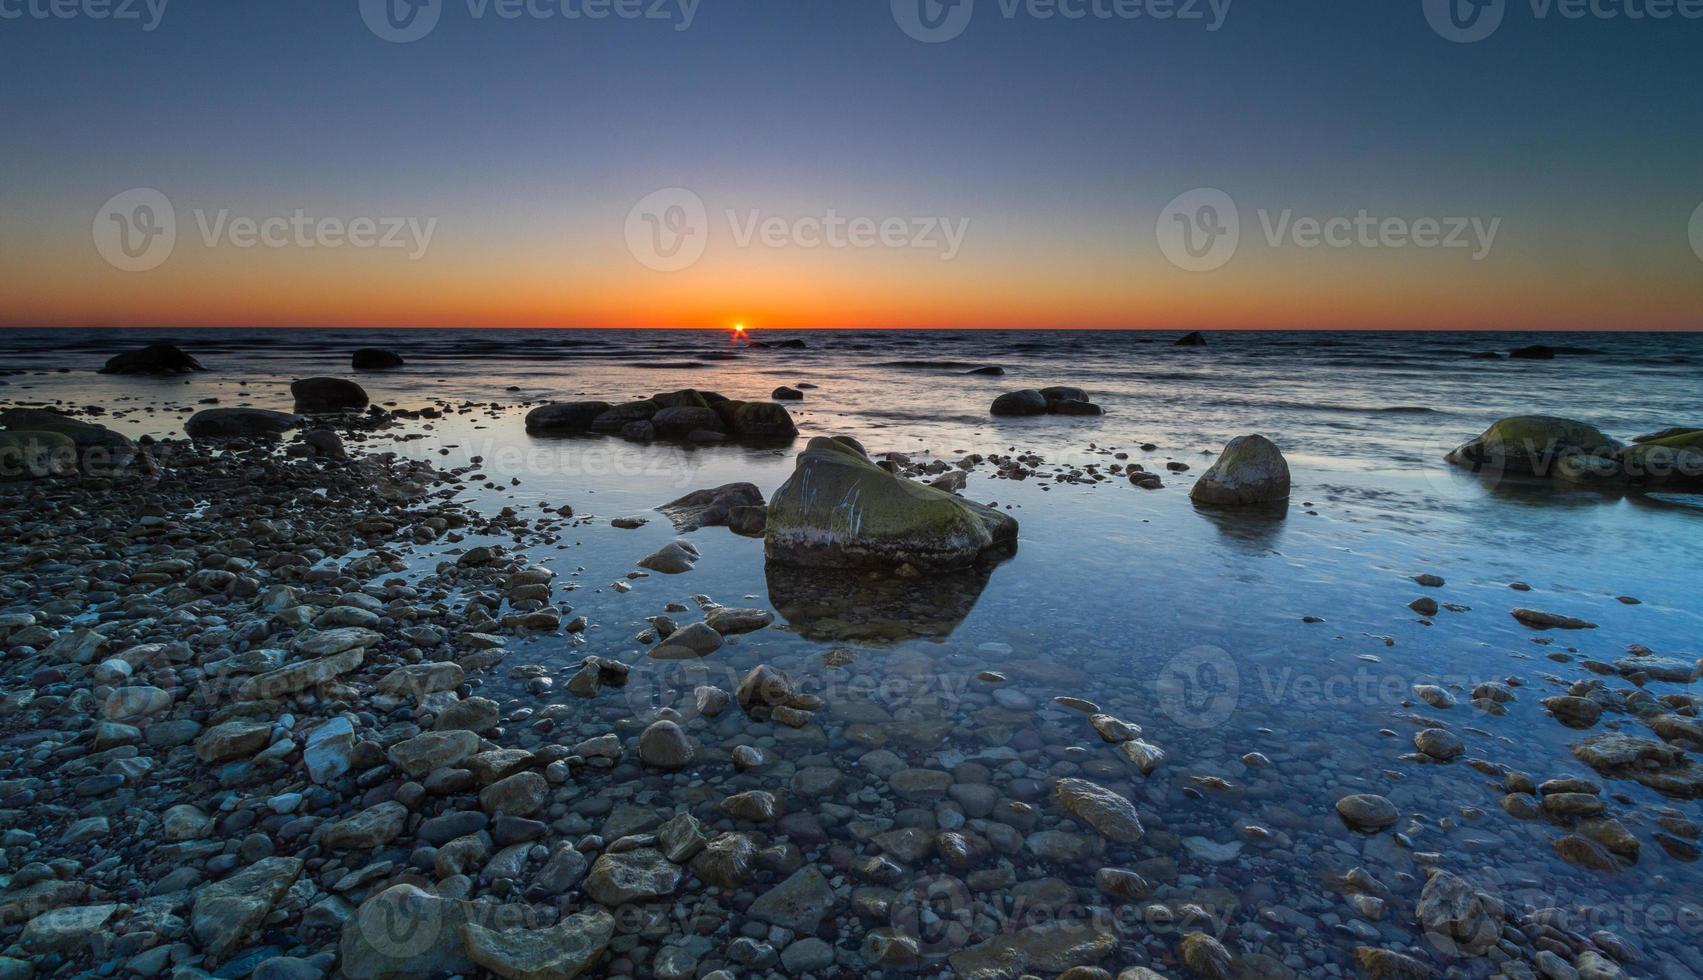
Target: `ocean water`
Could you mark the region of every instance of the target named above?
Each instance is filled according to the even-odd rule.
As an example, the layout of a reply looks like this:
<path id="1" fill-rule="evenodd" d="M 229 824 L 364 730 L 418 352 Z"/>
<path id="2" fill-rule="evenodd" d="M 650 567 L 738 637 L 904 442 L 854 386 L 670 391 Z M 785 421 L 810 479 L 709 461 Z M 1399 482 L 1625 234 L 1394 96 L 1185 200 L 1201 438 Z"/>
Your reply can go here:
<path id="1" fill-rule="evenodd" d="M 1442 723 L 1466 740 L 1467 756 L 1546 778 L 1596 775 L 1570 755 L 1570 744 L 1608 729 L 1650 734 L 1633 716 L 1609 713 L 1591 733 L 1565 729 L 1538 702 L 1586 679 L 1630 688 L 1581 664 L 1619 661 L 1633 643 L 1685 661 L 1703 656 L 1703 496 L 1622 494 L 1487 482 L 1443 465 L 1442 455 L 1504 415 L 1540 413 L 1580 418 L 1621 439 L 1674 425 L 1703 425 L 1703 335 L 1218 333 L 1203 348 L 1174 346 L 1177 334 L 1077 332 L 759 332 L 759 340 L 804 339 L 805 350 L 751 348 L 706 331 L 179 331 L 173 338 L 210 369 L 181 379 L 114 378 L 94 373 L 106 357 L 167 334 L 87 330 L 3 332 L 0 401 L 106 409 L 102 422 L 133 435 L 175 436 L 204 399 L 288 410 L 290 380 L 317 375 L 355 376 L 379 404 L 450 411 L 371 436 L 365 446 L 463 467 L 481 459 L 468 501 L 533 517 L 569 503 L 583 522 L 531 552 L 574 587 L 558 599 L 594 624 L 581 643 L 550 636 L 512 644 L 508 664 L 539 663 L 566 674 L 587 653 L 632 662 L 635 681 L 604 714 L 688 706 L 695 682 L 730 684 L 757 662 L 785 668 L 835 705 L 878 703 L 897 724 L 889 745 L 917 766 L 1002 758 L 998 749 L 1036 739 L 1061 760 L 1108 753 L 1080 713 L 1049 703 L 1054 696 L 1083 697 L 1140 726 L 1168 758 L 1151 776 L 1118 776 L 1150 827 L 1140 857 L 1175 862 L 1168 896 L 1189 895 L 1248 948 L 1347 967 L 1357 944 L 1402 946 L 1447 963 L 1404 914 L 1358 927 L 1330 877 L 1363 866 L 1412 902 L 1421 865 L 1436 862 L 1521 908 L 1563 908 L 1568 930 L 1610 929 L 1643 948 L 1647 975 L 1686 976 L 1703 968 L 1703 870 L 1657 841 L 1665 807 L 1703 820 L 1698 801 L 1669 799 L 1627 778 L 1605 781 L 1609 809 L 1643 844 L 1637 859 L 1611 874 L 1568 865 L 1552 846 L 1570 828 L 1503 812 L 1501 781 L 1465 763 L 1423 764 L 1408 759 L 1419 718 Z M 965 496 L 1007 508 L 1022 524 L 1018 554 L 985 574 L 920 583 L 809 581 L 765 565 L 760 541 L 709 528 L 689 536 L 704 558 L 688 575 L 634 579 L 630 593 L 611 588 L 674 533 L 660 514 L 636 532 L 608 526 L 699 488 L 749 480 L 769 495 L 790 475 L 795 447 L 684 447 L 527 436 L 523 415 L 542 401 L 629 398 L 690 386 L 751 400 L 800 381 L 818 386 L 792 409 L 802 435 L 849 434 L 875 451 L 955 460 L 967 453 L 1037 452 L 1048 463 L 1029 481 L 997 480 L 987 466 L 973 470 Z M 1254 431 L 1274 439 L 1291 462 L 1295 493 L 1286 513 L 1228 514 L 1195 509 L 1186 488 L 1229 438 Z M 665 604 L 694 596 L 777 610 L 780 622 L 689 668 L 649 661 L 634 636 Z M 986 409 L 1002 391 L 1055 384 L 1086 387 L 1105 417 L 994 420 Z M 1347 832 L 1332 807 L 1348 793 L 1381 793 L 1400 807 L 1406 843 Z M 1054 480 L 1053 469 L 1112 464 L 1118 452 L 1165 476 L 1164 490 Z M 1582 617 L 1600 628 L 1576 633 L 1534 633 L 1508 615 L 1517 606 Z M 401 371 L 353 374 L 347 354 L 362 346 L 392 347 L 410 361 Z M 1468 703 L 1477 683 L 1514 679 L 1516 697 L 1496 716 Z M 850 724 L 830 725 L 826 750 L 849 764 L 868 748 Z M 1551 361 L 1474 359 L 1537 342 L 1564 349 Z M 1440 711 L 1412 697 L 1414 684 L 1448 686 L 1461 703 Z M 1002 700 L 970 679 L 984 669 L 1007 675 Z M 1429 621 L 1407 608 L 1421 594 L 1448 605 Z M 1703 693 L 1697 685 L 1650 683 L 1651 694 Z M 487 685 L 519 700 L 524 690 L 495 676 Z M 850 666 L 825 666 L 825 653 L 851 649 Z M 1421 572 L 1447 579 L 1440 589 L 1414 583 Z M 1000 366 L 1003 378 L 965 373 Z"/>

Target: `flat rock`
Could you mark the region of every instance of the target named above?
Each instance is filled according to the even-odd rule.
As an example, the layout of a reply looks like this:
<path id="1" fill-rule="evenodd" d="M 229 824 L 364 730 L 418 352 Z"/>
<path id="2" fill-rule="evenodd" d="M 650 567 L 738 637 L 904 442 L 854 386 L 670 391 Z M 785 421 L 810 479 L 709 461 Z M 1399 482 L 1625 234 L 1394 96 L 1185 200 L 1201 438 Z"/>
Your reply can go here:
<path id="1" fill-rule="evenodd" d="M 1062 807 L 1074 817 L 1108 839 L 1120 843 L 1135 843 L 1141 840 L 1145 833 L 1133 804 L 1123 797 L 1100 785 L 1087 780 L 1068 778 L 1055 782 L 1055 795 Z"/>
<path id="2" fill-rule="evenodd" d="M 460 933 L 466 944 L 468 958 L 478 965 L 507 980 L 573 980 L 601 956 L 614 932 L 615 922 L 610 914 L 599 908 L 564 918 L 548 929 L 519 929 L 497 932 L 475 923 L 460 925 Z"/>

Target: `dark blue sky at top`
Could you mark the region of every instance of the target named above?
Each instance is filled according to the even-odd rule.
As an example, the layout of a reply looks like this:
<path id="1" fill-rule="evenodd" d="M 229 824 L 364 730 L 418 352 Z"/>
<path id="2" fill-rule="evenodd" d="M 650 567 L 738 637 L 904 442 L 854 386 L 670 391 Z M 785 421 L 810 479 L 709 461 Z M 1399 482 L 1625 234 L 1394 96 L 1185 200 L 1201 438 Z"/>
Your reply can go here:
<path id="1" fill-rule="evenodd" d="M 1216 33 L 1197 22 L 1008 19 L 988 0 L 960 39 L 933 46 L 900 32 L 885 0 L 702 0 L 689 31 L 665 22 L 472 19 L 465 0 L 450 0 L 434 33 L 413 45 L 384 43 L 366 29 L 354 0 L 172 0 L 155 32 L 127 23 L 0 20 L 5 142 L 0 158 L 7 195 L 35 203 L 92 199 L 135 185 L 187 187 L 216 201 L 316 193 L 374 202 L 429 195 L 475 209 L 698 182 L 757 196 L 878 199 L 898 208 L 982 203 L 1065 236 L 1070 214 L 1151 209 L 1187 187 L 1210 185 L 1292 206 L 1455 208 L 1564 217 L 1572 210 L 1619 209 L 1633 229 L 1703 200 L 1703 22 L 1537 19 L 1528 0 L 1513 0 L 1498 34 L 1478 44 L 1452 44 L 1431 31 L 1418 0 L 1237 0 Z"/>

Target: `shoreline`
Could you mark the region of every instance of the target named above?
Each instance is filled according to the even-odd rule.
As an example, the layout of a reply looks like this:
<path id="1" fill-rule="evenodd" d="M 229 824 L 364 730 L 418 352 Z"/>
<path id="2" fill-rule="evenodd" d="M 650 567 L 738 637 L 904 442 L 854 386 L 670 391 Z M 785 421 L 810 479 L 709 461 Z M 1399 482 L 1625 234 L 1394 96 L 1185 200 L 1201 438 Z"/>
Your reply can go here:
<path id="1" fill-rule="evenodd" d="M 452 497 L 496 482 L 476 458 L 450 470 L 365 447 L 392 419 L 409 440 L 438 419 L 411 408 L 368 417 L 320 416 L 339 436 L 215 450 L 176 441 L 141 447 L 160 464 L 141 481 L 59 478 L 0 487 L 7 511 L 30 530 L 5 552 L 8 610 L 30 605 L 39 623 L 3 618 L 7 676 L 29 681 L 0 700 L 0 747 L 22 775 L 0 783 L 0 809 L 11 815 L 13 870 L 0 892 L 4 935 L 48 971 L 122 958 L 136 971 L 268 965 L 265 977 L 518 970 L 543 950 L 576 950 L 588 975 L 908 975 L 950 968 L 963 976 L 1121 966 L 1130 977 L 1208 975 L 1215 969 L 1298 976 L 1326 963 L 1383 971 L 1486 961 L 1438 951 L 1437 941 L 1472 942 L 1493 922 L 1507 963 L 1538 963 L 1561 942 L 1571 963 L 1641 944 L 1645 956 L 1674 952 L 1645 934 L 1593 938 L 1589 911 L 1487 910 L 1525 890 L 1518 877 L 1495 886 L 1429 849 L 1423 799 L 1362 774 L 1329 779 L 1322 807 L 1277 820 L 1236 815 L 1316 779 L 1295 750 L 1244 730 L 1213 734 L 1211 691 L 1120 689 L 1064 662 L 1024 661 L 1009 643 L 911 645 L 879 634 L 849 640 L 841 616 L 816 625 L 770 581 L 780 618 L 696 574 L 678 580 L 697 600 L 646 593 L 668 575 L 625 578 L 635 602 L 657 604 L 648 641 L 571 608 L 595 586 L 548 549 L 609 530 L 557 500 L 481 514 Z M 1540 695 L 1484 677 L 1388 686 L 1372 697 L 1414 729 L 1417 751 L 1398 758 L 1418 771 L 1470 770 L 1504 783 L 1507 808 L 1596 793 L 1573 783 L 1544 793 L 1475 732 L 1501 709 Z M 1111 447 L 1093 447 L 1106 469 L 1025 459 L 1035 492 L 1109 482 L 1139 500 Z M 896 471 L 927 481 L 965 472 L 982 492 L 996 457 L 889 459 Z M 701 619 L 723 649 L 701 660 L 659 661 L 645 652 Z M 1398 817 L 1362 837 L 1329 804 L 1386 792 Z M 1639 835 L 1684 852 L 1688 821 L 1677 808 L 1656 835 L 1639 809 Z M 1270 893 L 1293 860 L 1335 883 Z M 1238 650 L 1226 662 L 1251 687 L 1273 678 Z M 711 557 L 733 534 L 707 527 L 684 536 Z M 1427 924 L 1425 908 L 1447 906 L 1482 916 Z M 1576 859 L 1595 862 L 1606 845 L 1577 831 Z M 910 602 L 949 606 L 931 575 Z M 1384 802 L 1352 804 L 1353 819 L 1383 822 Z M 1204 679 L 1208 653 L 1172 676 Z M 1265 691 L 1274 710 L 1306 692 Z M 561 644 L 545 663 L 528 640 Z M 491 414 L 518 428 L 517 408 Z M 870 607 L 853 591 L 840 608 Z"/>

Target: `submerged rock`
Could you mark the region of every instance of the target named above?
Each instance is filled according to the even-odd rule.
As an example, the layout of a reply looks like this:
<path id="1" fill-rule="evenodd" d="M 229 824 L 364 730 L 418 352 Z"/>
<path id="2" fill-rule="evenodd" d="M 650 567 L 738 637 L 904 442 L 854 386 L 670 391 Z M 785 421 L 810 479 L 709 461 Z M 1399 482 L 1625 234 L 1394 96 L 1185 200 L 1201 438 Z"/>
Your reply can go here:
<path id="1" fill-rule="evenodd" d="M 292 383 L 291 388 L 297 412 L 333 412 L 364 409 L 369 403 L 368 395 L 358 384 L 344 379 L 323 377 L 305 379 Z"/>
<path id="2" fill-rule="evenodd" d="M 1069 778 L 1059 780 L 1055 785 L 1055 794 L 1062 807 L 1074 817 L 1111 841 L 1128 844 L 1139 842 L 1144 836 L 1144 831 L 1133 805 L 1125 798 L 1102 786 L 1086 780 Z"/>
<path id="3" fill-rule="evenodd" d="M 1623 446 L 1587 423 L 1557 417 L 1532 415 L 1512 417 L 1498 421 L 1477 438 L 1449 453 L 1445 458 L 1451 464 L 1489 475 L 1551 478 L 1577 482 L 1588 482 L 1619 476 L 1618 454 Z"/>
<path id="4" fill-rule="evenodd" d="M 1191 499 L 1198 503 L 1219 506 L 1241 506 L 1271 503 L 1289 499 L 1291 488 L 1291 478 L 1287 462 L 1276 445 L 1261 435 L 1247 435 L 1232 440 L 1211 468 L 1202 475 L 1191 490 Z"/>
<path id="5" fill-rule="evenodd" d="M 809 566 L 855 567 L 912 565 L 933 569 L 965 568 L 991 558 L 1006 557 L 1015 550 L 1018 526 L 1014 518 L 943 491 L 895 476 L 874 464 L 854 439 L 817 437 L 797 457 L 795 472 L 770 501 L 764 550 L 769 560 Z"/>
<path id="6" fill-rule="evenodd" d="M 109 359 L 99 371 L 103 374 L 173 374 L 206 371 L 204 367 L 193 357 L 170 343 L 161 342 L 149 345 L 140 350 L 118 354 Z"/>

